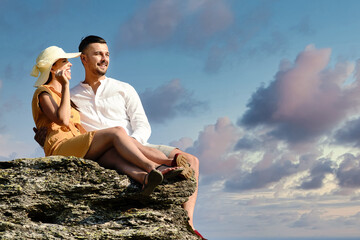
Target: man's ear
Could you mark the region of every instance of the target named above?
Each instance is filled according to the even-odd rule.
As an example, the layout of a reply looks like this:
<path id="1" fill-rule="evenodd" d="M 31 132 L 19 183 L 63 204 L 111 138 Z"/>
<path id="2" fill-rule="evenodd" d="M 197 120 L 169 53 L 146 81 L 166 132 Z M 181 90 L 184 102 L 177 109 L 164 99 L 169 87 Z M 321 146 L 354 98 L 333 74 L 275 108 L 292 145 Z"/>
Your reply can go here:
<path id="1" fill-rule="evenodd" d="M 81 54 L 80 57 L 80 58 L 82 62 L 86 62 L 86 58 L 85 54 Z"/>

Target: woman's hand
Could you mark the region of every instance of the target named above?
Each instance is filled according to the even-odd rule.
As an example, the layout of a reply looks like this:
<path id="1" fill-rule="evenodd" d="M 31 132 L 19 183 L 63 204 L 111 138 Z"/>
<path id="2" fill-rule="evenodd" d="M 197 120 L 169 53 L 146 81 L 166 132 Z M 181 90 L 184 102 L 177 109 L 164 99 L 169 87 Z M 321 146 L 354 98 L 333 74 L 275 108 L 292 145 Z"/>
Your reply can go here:
<path id="1" fill-rule="evenodd" d="M 69 70 L 59 70 L 55 72 L 55 75 L 59 82 L 63 85 L 68 84 L 70 79 L 71 79 L 71 72 L 70 74 Z"/>

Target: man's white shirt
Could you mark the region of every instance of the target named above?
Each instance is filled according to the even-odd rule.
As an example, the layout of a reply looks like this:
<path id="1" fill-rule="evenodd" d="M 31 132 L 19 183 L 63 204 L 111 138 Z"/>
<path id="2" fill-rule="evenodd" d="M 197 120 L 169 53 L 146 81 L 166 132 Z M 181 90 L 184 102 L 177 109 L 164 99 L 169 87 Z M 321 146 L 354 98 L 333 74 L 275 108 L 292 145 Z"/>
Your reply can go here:
<path id="1" fill-rule="evenodd" d="M 96 130 L 119 126 L 123 127 L 127 132 L 129 136 L 133 137 L 143 144 L 146 144 L 151 134 L 151 128 L 142 105 L 140 98 L 135 89 L 130 84 L 106 77 L 105 79 L 100 81 L 101 83 L 97 90 L 96 95 L 89 84 L 80 83 L 71 89 L 71 100 L 76 104 L 80 111 L 80 115 L 82 124 L 87 131 L 91 131 Z"/>

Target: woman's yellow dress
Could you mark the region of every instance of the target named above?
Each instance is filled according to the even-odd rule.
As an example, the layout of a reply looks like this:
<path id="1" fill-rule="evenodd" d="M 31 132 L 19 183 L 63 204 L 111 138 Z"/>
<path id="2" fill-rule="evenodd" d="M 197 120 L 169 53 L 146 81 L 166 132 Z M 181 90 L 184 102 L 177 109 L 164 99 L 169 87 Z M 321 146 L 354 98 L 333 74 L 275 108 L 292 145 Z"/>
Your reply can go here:
<path id="1" fill-rule="evenodd" d="M 56 155 L 84 157 L 86 154 L 91 144 L 95 131 L 88 132 L 80 125 L 80 116 L 78 111 L 71 106 L 71 113 L 69 126 L 61 126 L 51 121 L 42 111 L 39 104 L 39 95 L 44 92 L 49 93 L 57 104 L 60 105 L 61 99 L 61 94 L 51 87 L 44 85 L 38 87 L 33 96 L 32 103 L 32 111 L 37 130 L 43 127 L 47 127 L 47 135 L 44 147 L 45 156 Z"/>

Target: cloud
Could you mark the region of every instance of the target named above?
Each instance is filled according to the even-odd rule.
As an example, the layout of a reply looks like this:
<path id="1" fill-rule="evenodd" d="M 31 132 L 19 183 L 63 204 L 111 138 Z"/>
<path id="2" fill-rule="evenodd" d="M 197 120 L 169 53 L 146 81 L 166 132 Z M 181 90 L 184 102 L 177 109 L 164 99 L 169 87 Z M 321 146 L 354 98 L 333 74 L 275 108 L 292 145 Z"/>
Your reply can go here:
<path id="1" fill-rule="evenodd" d="M 225 184 L 225 189 L 228 191 L 242 191 L 247 190 L 258 189 L 263 188 L 267 186 L 271 183 L 277 182 L 283 178 L 292 175 L 296 173 L 300 170 L 300 163 L 294 163 L 289 160 L 283 159 L 276 161 L 275 160 L 273 155 L 269 153 L 263 155 L 264 156 L 262 160 L 256 164 L 257 165 L 250 170 L 252 171 L 247 171 L 243 170 L 238 172 L 234 177 L 228 178 Z"/>
<path id="2" fill-rule="evenodd" d="M 288 61 L 283 61 L 273 81 L 267 86 L 261 86 L 252 96 L 247 106 L 248 108 L 244 115 L 237 121 L 238 125 L 250 129 L 261 126 L 270 128 L 269 134 L 278 139 L 294 143 L 309 141 L 314 141 L 324 134 L 332 130 L 339 124 L 346 119 L 353 109 L 358 108 L 360 98 L 357 92 L 359 92 L 359 79 L 349 86 L 344 84 L 347 79 L 354 73 L 355 67 L 353 63 L 337 63 L 333 69 L 328 66 L 331 54 L 331 49 L 318 49 L 310 45 L 302 52 L 298 56 L 293 64 Z"/>
<path id="3" fill-rule="evenodd" d="M 331 49 L 317 49 L 313 46 L 309 46 L 299 54 L 294 62 L 282 61 L 273 81 L 267 86 L 261 86 L 252 96 L 247 106 L 247 110 L 234 126 L 228 118 L 219 118 L 216 124 L 207 126 L 199 134 L 198 138 L 192 143 L 189 138 L 173 143 L 183 147 L 193 145 L 185 150 L 200 158 L 202 178 L 209 182 L 223 179 L 223 190 L 230 192 L 239 192 L 262 189 L 272 187 L 282 191 L 284 182 L 289 182 L 287 187 L 294 190 L 318 190 L 326 191 L 329 183 L 332 188 L 336 188 L 334 181 L 325 181 L 330 174 L 339 184 L 336 192 L 348 188 L 358 188 L 360 183 L 356 176 L 360 175 L 359 160 L 353 160 L 332 159 L 331 155 L 325 156 L 324 148 L 333 146 L 327 144 L 331 143 L 332 133 L 347 119 L 355 114 L 360 105 L 358 67 L 360 65 L 347 62 L 337 62 L 333 67 L 329 67 Z M 349 142 L 357 139 L 358 120 L 354 120 L 353 124 L 346 124 L 342 129 L 346 134 L 334 134 L 345 143 L 343 135 L 351 136 Z M 347 81 L 355 75 L 353 82 Z M 351 165 L 350 169 L 343 166 Z"/>
<path id="4" fill-rule="evenodd" d="M 351 145 L 355 147 L 359 147 L 360 145 L 360 117 L 356 119 L 347 121 L 341 128 L 336 131 L 334 135 L 334 139 L 336 144 L 347 145 Z"/>
<path id="5" fill-rule="evenodd" d="M 141 99 L 150 122 L 157 123 L 163 123 L 180 115 L 196 115 L 196 113 L 203 111 L 207 109 L 207 103 L 196 99 L 193 97 L 193 93 L 183 87 L 180 80 L 175 79 L 153 90 L 151 89 L 147 89 L 142 93 L 140 95 Z"/>
<path id="6" fill-rule="evenodd" d="M 128 49 L 144 49 L 157 47 L 163 48 L 179 49 L 184 52 L 194 55 L 195 52 L 205 56 L 204 71 L 208 73 L 216 73 L 225 65 L 232 65 L 233 62 L 251 57 L 272 54 L 282 53 L 287 49 L 290 38 L 289 33 L 277 30 L 269 31 L 268 27 L 272 16 L 271 7 L 269 7 L 272 3 L 262 3 L 250 8 L 242 14 L 235 14 L 229 2 L 212 0 L 193 1 L 189 0 L 179 1 L 155 0 L 138 9 L 119 27 L 119 31 L 116 42 L 117 49 L 125 50 Z M 309 34 L 313 33 L 308 18 L 304 18 L 299 24 L 291 28 L 295 33 L 305 34 Z"/>
<path id="7" fill-rule="evenodd" d="M 234 148 L 234 150 L 259 150 L 262 145 L 263 145 L 261 140 L 255 139 L 257 138 L 252 138 L 248 136 L 244 136 L 237 142 Z"/>
<path id="8" fill-rule="evenodd" d="M 344 154 L 343 159 L 343 160 L 340 165 L 336 172 L 336 175 L 339 182 L 338 184 L 342 187 L 349 188 L 360 188 L 360 158 L 356 157 L 352 154 Z"/>
<path id="9" fill-rule="evenodd" d="M 169 143 L 171 144 L 168 145 L 176 147 L 183 150 L 187 149 L 193 146 L 194 143 L 192 139 L 190 138 L 184 137 L 177 141 L 173 141 Z"/>
<path id="10" fill-rule="evenodd" d="M 118 36 L 118 46 L 123 49 L 132 48 L 144 48 L 157 46 L 167 44 L 174 39 L 176 43 L 180 43 L 175 39 L 179 39 L 190 46 L 201 46 L 211 37 L 215 34 L 224 30 L 233 22 L 233 15 L 229 8 L 224 1 L 198 1 L 195 4 L 192 0 L 179 1 L 155 0 L 149 3 L 147 6 L 140 9 L 123 24 L 121 25 Z"/>
<path id="11" fill-rule="evenodd" d="M 311 175 L 304 179 L 303 178 L 303 182 L 299 188 L 304 190 L 317 189 L 321 188 L 323 185 L 323 181 L 325 178 L 326 174 L 330 174 L 334 173 L 334 167 L 335 163 L 329 159 L 319 159 L 315 164 L 315 166 L 310 170 L 310 174 Z"/>
<path id="12" fill-rule="evenodd" d="M 270 54 L 281 52 L 286 48 L 288 40 L 285 34 L 278 31 L 273 31 L 267 36 L 263 37 L 264 33 L 268 35 L 267 29 L 271 14 L 268 4 L 260 4 L 240 15 L 236 16 L 229 2 L 209 0 L 195 1 L 188 0 L 180 1 L 155 0 L 146 5 L 141 8 L 137 9 L 129 19 L 120 26 L 116 42 L 116 48 L 120 50 L 135 49 L 162 48 L 179 49 L 183 52 L 187 52 L 191 55 L 198 54 L 205 56 L 204 71 L 208 73 L 217 73 L 225 64 L 261 54 L 265 53 Z M 269 39 L 265 42 L 259 40 L 260 37 Z"/>
<path id="13" fill-rule="evenodd" d="M 234 15 L 229 6 L 223 1 L 208 1 L 204 1 L 199 5 L 195 8 L 187 8 L 193 11 L 189 11 L 193 16 L 188 18 L 191 19 L 186 21 L 186 30 L 184 33 L 185 38 L 184 42 L 191 46 L 195 46 L 200 47 L 204 44 L 210 39 L 218 33 L 224 32 L 228 27 L 232 25 L 234 21 Z M 188 4 L 193 4 L 191 3 L 195 1 L 189 1 Z"/>
<path id="14" fill-rule="evenodd" d="M 230 171 L 232 172 L 236 167 L 238 163 L 237 159 L 227 155 L 233 148 L 240 134 L 238 130 L 234 124 L 226 117 L 223 117 L 218 119 L 214 125 L 209 125 L 205 126 L 203 130 L 199 134 L 198 138 L 191 147 L 184 150 L 196 156 L 200 159 L 201 165 L 201 173 L 205 176 L 211 176 L 213 177 L 224 176 Z"/>
<path id="15" fill-rule="evenodd" d="M 208 73 L 217 73 L 225 63 L 236 61 L 251 57 L 257 56 L 264 51 L 267 52 L 267 47 L 271 47 L 271 49 L 275 49 L 276 42 L 272 41 L 276 38 L 275 33 L 265 44 L 264 42 L 258 43 L 258 37 L 265 32 L 271 17 L 270 7 L 269 9 L 266 4 L 264 5 L 260 5 L 240 16 L 227 29 L 227 31 L 222 33 L 222 35 L 212 41 L 208 40 L 211 43 L 208 47 L 208 52 L 206 61 L 204 67 L 204 71 Z M 283 39 L 281 42 L 285 42 Z"/>
<path id="16" fill-rule="evenodd" d="M 183 17 L 183 13 L 177 1 L 156 0 L 150 3 L 146 8 L 142 8 L 137 12 L 126 22 L 121 26 L 119 36 L 119 47 L 123 48 L 136 47 L 151 47 L 157 44 L 160 44 L 170 39 L 175 32 Z"/>
<path id="17" fill-rule="evenodd" d="M 322 224 L 323 226 L 323 221 L 320 216 L 321 216 L 322 212 L 320 210 L 320 212 L 316 210 L 312 210 L 311 212 L 302 214 L 299 219 L 292 224 L 292 227 L 297 228 L 309 228 L 314 230 L 320 228 Z"/>

